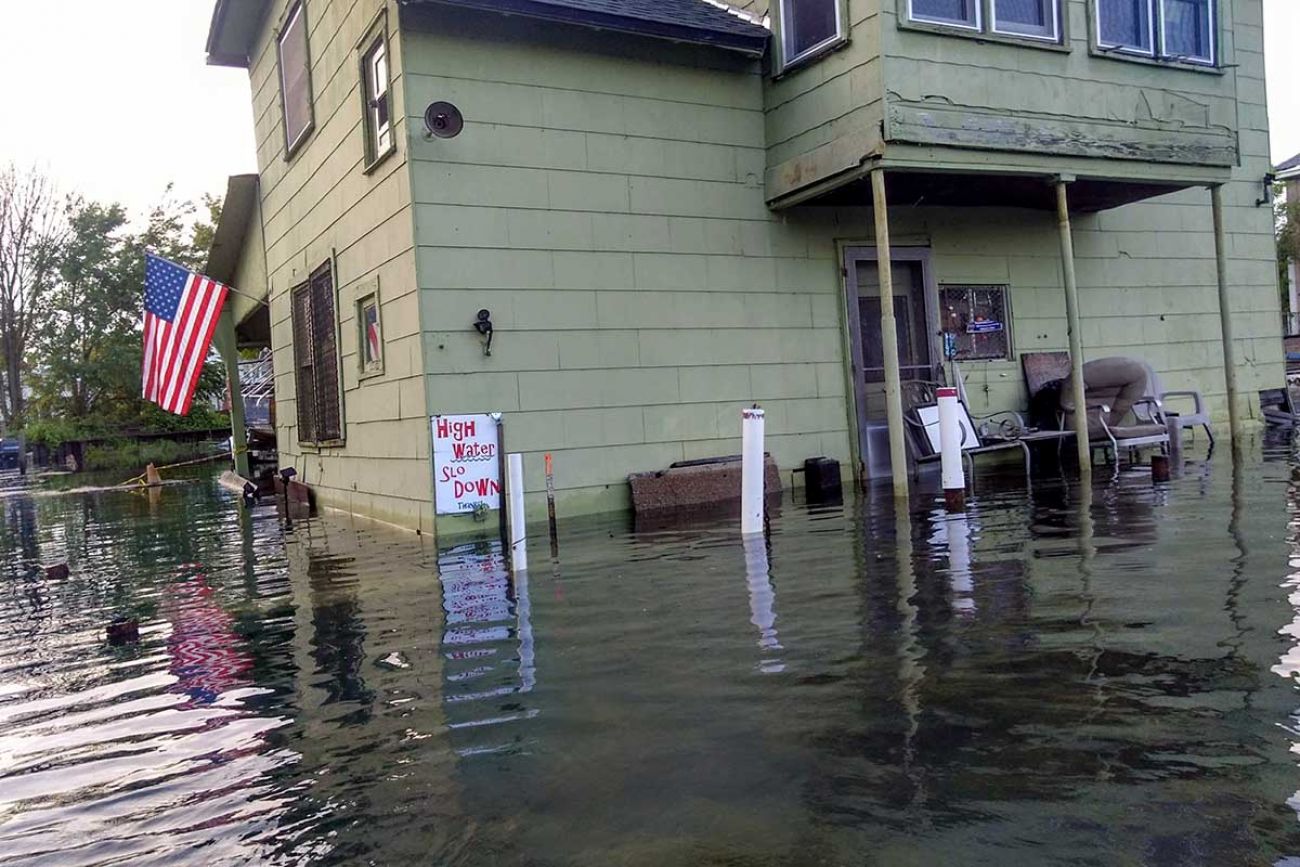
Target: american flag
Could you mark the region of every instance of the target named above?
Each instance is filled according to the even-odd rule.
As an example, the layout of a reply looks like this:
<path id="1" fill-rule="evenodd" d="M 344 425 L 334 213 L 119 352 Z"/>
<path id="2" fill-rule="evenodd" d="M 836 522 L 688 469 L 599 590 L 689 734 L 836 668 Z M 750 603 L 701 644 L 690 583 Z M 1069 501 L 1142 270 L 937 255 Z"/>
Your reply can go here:
<path id="1" fill-rule="evenodd" d="M 223 285 L 153 254 L 146 255 L 142 397 L 175 414 L 188 414 L 196 387 L 228 289 Z"/>

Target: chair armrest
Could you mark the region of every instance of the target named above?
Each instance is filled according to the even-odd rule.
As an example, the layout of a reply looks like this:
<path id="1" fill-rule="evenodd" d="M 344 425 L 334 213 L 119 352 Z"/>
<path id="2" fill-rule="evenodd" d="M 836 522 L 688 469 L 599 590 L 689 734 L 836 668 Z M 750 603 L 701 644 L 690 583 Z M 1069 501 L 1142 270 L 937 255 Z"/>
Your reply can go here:
<path id="1" fill-rule="evenodd" d="M 1194 408 L 1195 414 L 1203 414 L 1205 411 L 1203 397 L 1199 391 L 1191 390 L 1182 390 L 1178 391 L 1168 391 L 1164 392 L 1160 395 L 1162 402 L 1171 397 L 1180 398 L 1188 398 L 1192 400 Z"/>
<path id="2" fill-rule="evenodd" d="M 1148 396 L 1145 396 L 1134 401 L 1134 407 L 1142 405 L 1147 405 L 1151 407 L 1151 417 L 1161 423 L 1165 423 L 1165 418 L 1162 401 L 1156 398 Z M 1137 416 L 1140 422 L 1141 417 Z"/>

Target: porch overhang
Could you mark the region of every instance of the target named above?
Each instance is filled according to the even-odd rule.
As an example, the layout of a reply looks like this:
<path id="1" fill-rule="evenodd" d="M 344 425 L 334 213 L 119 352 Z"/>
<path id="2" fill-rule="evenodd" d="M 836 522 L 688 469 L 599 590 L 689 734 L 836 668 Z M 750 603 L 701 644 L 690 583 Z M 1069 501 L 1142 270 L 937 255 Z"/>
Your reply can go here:
<path id="1" fill-rule="evenodd" d="M 205 275 L 232 288 L 227 303 L 233 317 L 240 346 L 270 346 L 270 325 L 268 305 L 268 288 L 265 280 L 256 281 L 261 285 L 238 285 L 240 265 L 245 255 L 261 255 L 261 250 L 246 250 L 252 224 L 257 219 L 259 179 L 256 174 L 230 176 L 222 209 L 205 268 Z"/>
<path id="2" fill-rule="evenodd" d="M 215 0 L 206 46 L 208 65 L 248 68 L 253 46 L 269 8 L 268 0 Z"/>
<path id="3" fill-rule="evenodd" d="M 818 182 L 768 200 L 774 211 L 800 205 L 842 207 L 871 203 L 870 172 L 877 167 L 889 173 L 889 198 L 895 206 L 1004 207 L 1054 211 L 1057 205 L 1052 183 L 1063 176 L 1070 179 L 1070 210 L 1083 213 L 1106 210 L 1191 188 L 1214 186 L 1231 180 L 1231 167 L 1155 164 L 1121 160 L 1062 160 L 1046 156 L 1017 154 L 979 153 L 946 148 L 892 144 L 880 147 L 858 165 Z"/>

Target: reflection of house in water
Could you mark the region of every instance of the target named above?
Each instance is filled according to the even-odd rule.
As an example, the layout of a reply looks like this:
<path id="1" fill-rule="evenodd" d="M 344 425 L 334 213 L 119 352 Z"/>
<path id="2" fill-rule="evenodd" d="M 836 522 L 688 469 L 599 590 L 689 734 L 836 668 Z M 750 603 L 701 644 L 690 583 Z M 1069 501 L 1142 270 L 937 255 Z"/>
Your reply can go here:
<path id="1" fill-rule="evenodd" d="M 448 709 L 448 726 L 454 731 L 492 727 L 492 735 L 474 735 L 472 745 L 460 744 L 455 748 L 462 755 L 508 749 L 521 739 L 517 731 L 502 726 L 534 717 L 538 711 L 524 704 L 519 697 L 532 691 L 536 681 L 527 572 L 511 575 L 507 570 L 500 541 L 467 543 L 439 552 L 438 568 L 443 590 L 443 605 L 446 617 L 442 644 L 446 667 L 444 700 Z"/>

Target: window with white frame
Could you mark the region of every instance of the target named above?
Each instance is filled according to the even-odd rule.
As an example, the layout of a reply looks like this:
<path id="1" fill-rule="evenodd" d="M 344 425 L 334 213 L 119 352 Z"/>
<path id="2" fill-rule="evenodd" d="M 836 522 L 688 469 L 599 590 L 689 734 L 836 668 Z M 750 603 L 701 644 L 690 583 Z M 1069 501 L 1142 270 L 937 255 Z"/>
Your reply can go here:
<path id="1" fill-rule="evenodd" d="M 1060 42 L 1060 0 L 907 0 L 908 18 L 911 22 L 952 27 L 972 31 L 1056 42 Z"/>
<path id="2" fill-rule="evenodd" d="M 1048 39 L 1055 41 L 1059 40 L 1059 5 L 1057 0 L 992 0 L 992 30 L 998 33 Z"/>
<path id="3" fill-rule="evenodd" d="M 841 0 L 780 0 L 779 6 L 784 63 L 788 65 L 811 55 L 842 40 L 844 36 L 844 26 L 841 15 Z"/>
<path id="4" fill-rule="evenodd" d="M 362 57 L 362 78 L 366 115 L 366 162 L 371 164 L 392 150 L 394 144 L 391 113 L 390 82 L 386 39 L 382 31 L 365 51 Z"/>
<path id="5" fill-rule="evenodd" d="M 910 18 L 915 21 L 956 26 L 972 29 L 981 29 L 980 0 L 909 0 Z"/>
<path id="6" fill-rule="evenodd" d="M 1216 0 L 1096 0 L 1097 43 L 1100 48 L 1154 57 L 1158 59 L 1206 65 L 1217 63 L 1215 29 L 1217 25 Z"/>

